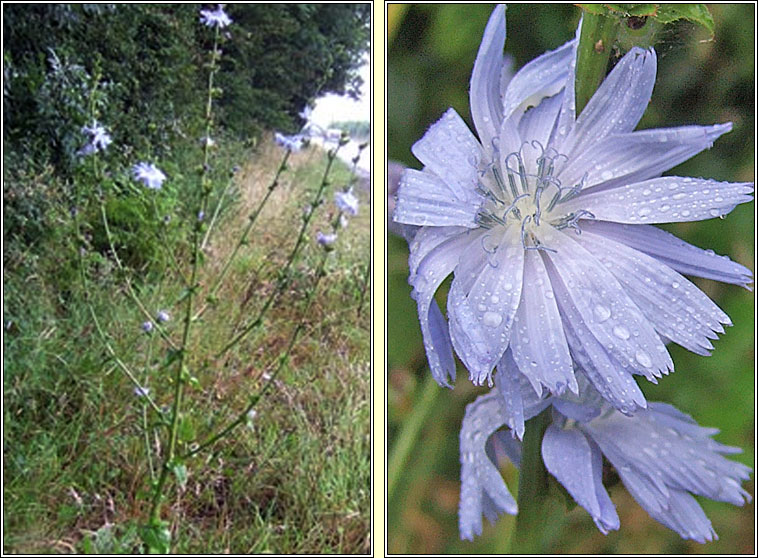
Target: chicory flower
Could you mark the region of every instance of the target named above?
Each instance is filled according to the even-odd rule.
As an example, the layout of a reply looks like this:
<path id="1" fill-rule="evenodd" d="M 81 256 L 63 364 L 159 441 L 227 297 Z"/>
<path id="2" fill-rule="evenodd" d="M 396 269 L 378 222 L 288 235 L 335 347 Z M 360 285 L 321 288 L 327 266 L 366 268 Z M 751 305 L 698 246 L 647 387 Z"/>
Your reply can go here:
<path id="1" fill-rule="evenodd" d="M 226 27 L 232 23 L 231 18 L 223 11 L 224 4 L 219 4 L 215 10 L 200 10 L 200 22 L 209 27 L 215 27 L 222 28 Z"/>
<path id="2" fill-rule="evenodd" d="M 591 516 L 603 534 L 621 527 L 616 510 L 602 482 L 603 456 L 609 461 L 632 496 L 652 517 L 684 538 L 704 543 L 718 537 L 693 494 L 740 506 L 752 499 L 740 484 L 749 478 L 750 467 L 727 459 L 722 455 L 738 453 L 741 449 L 722 445 L 711 438 L 719 430 L 700 427 L 692 418 L 668 404 L 650 402 L 645 409 L 629 417 L 612 408 L 592 386 L 581 380 L 581 397 L 571 396 L 538 398 L 525 380 L 522 384 L 525 406 L 520 410 L 527 420 L 552 405 L 553 422 L 547 429 L 542 442 L 542 458 L 547 469 Z M 501 399 L 506 396 L 496 388 L 467 407 L 460 435 L 462 489 L 459 510 L 460 538 L 471 540 L 481 532 L 483 515 L 493 522 L 500 513 L 517 514 L 517 505 L 487 451 L 488 444 L 497 443 L 503 452 L 516 466 L 520 467 L 521 443 L 510 430 L 497 431 L 513 418 Z"/>
<path id="3" fill-rule="evenodd" d="M 143 183 L 147 188 L 157 190 L 161 189 L 163 183 L 166 179 L 166 175 L 152 163 L 140 162 L 134 166 L 132 170 L 135 179 Z"/>
<path id="4" fill-rule="evenodd" d="M 293 135 L 289 136 L 276 132 L 274 136 L 276 144 L 282 147 L 291 152 L 298 152 L 302 147 L 304 142 L 304 138 L 300 135 Z"/>
<path id="5" fill-rule="evenodd" d="M 341 212 L 354 216 L 358 215 L 359 207 L 359 200 L 353 193 L 351 188 L 350 190 L 337 192 L 335 195 L 335 203 Z"/>
<path id="6" fill-rule="evenodd" d="M 471 111 L 478 139 L 452 108 L 411 149 L 425 168 L 403 172 L 393 219 L 400 224 L 419 227 L 410 243 L 410 278 L 431 371 L 437 382 L 446 387 L 455 377 L 454 349 L 476 384 L 499 382 L 507 387 L 526 377 L 536 394 L 578 393 L 577 370 L 581 369 L 600 394 L 622 413 L 630 413 L 648 406 L 632 375 L 641 375 L 653 382 L 674 369 L 665 344 L 671 340 L 698 354 L 709 355 L 711 342 L 731 320 L 682 273 L 747 286 L 753 278 L 747 268 L 684 242 L 652 225 L 724 217 L 738 204 L 751 200 L 752 184 L 660 175 L 712 145 L 713 141 L 731 129 L 731 123 L 634 131 L 651 97 L 656 74 L 656 51 L 633 47 L 615 66 L 580 115 L 576 116 L 574 94 L 576 39 L 528 63 L 505 85 L 505 7 L 498 6 L 489 21 L 474 65 L 470 90 Z M 447 320 L 439 309 L 433 294 L 451 272 L 454 276 L 447 299 Z"/>
<path id="7" fill-rule="evenodd" d="M 104 151 L 112 142 L 112 138 L 104 127 L 95 120 L 92 125 L 82 127 L 82 133 L 88 136 L 89 140 L 87 144 L 78 153 L 85 156 L 101 151 Z"/>

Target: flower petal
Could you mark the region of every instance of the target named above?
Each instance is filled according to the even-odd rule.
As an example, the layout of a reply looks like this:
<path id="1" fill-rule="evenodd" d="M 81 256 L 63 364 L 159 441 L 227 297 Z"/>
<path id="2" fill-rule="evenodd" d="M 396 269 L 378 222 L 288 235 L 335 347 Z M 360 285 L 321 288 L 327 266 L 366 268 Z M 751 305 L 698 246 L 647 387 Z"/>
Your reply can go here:
<path id="1" fill-rule="evenodd" d="M 523 374 L 533 383 L 542 383 L 552 394 L 560 394 L 568 387 L 575 393 L 579 390 L 574 376 L 572 362 L 565 336 L 561 319 L 547 272 L 541 256 L 536 251 L 530 250 L 525 253 L 523 282 L 525 286 L 522 291 L 521 298 L 514 320 L 514 328 L 510 338 L 510 347 L 515 362 Z M 535 388 L 539 395 L 542 390 Z"/>
<path id="2" fill-rule="evenodd" d="M 409 270 L 410 272 L 408 282 L 412 285 L 421 261 L 435 248 L 443 242 L 468 231 L 469 229 L 461 227 L 426 227 L 418 229 L 418 232 L 409 243 Z"/>
<path id="3" fill-rule="evenodd" d="M 450 382 L 455 382 L 456 372 L 456 366 L 454 358 L 448 323 L 440 310 L 436 300 L 432 300 L 428 313 L 428 324 L 422 324 L 422 334 L 424 339 L 425 349 L 431 372 L 438 384 L 443 387 L 451 387 Z"/>
<path id="4" fill-rule="evenodd" d="M 719 446 L 709 444 L 713 430 L 700 427 L 687 421 L 682 421 L 667 412 L 660 412 L 657 405 L 651 404 L 648 410 L 638 412 L 632 417 L 626 417 L 618 413 L 612 413 L 582 425 L 582 429 L 589 434 L 613 463 L 623 472 L 623 467 L 630 467 L 646 475 L 661 493 L 667 496 L 670 490 L 682 490 L 716 500 L 742 505 L 751 498 L 740 485 L 740 481 L 749 479 L 750 468 L 740 463 L 728 460 L 721 455 Z"/>
<path id="5" fill-rule="evenodd" d="M 508 118 L 514 113 L 524 112 L 530 106 L 537 106 L 543 98 L 555 95 L 566 86 L 570 66 L 574 57 L 576 40 L 571 40 L 555 50 L 547 52 L 523 66 L 512 79 L 506 89 L 503 101 L 503 118 Z"/>
<path id="6" fill-rule="evenodd" d="M 646 50 L 634 47 L 626 54 L 605 79 L 580 114 L 571 132 L 562 147 L 562 152 L 571 157 L 582 152 L 594 143 L 604 140 L 608 135 L 630 132 L 636 127 L 646 109 L 651 97 L 655 81 L 657 64 L 655 51 L 651 48 Z"/>
<path id="7" fill-rule="evenodd" d="M 641 182 L 608 188 L 588 190 L 562 205 L 565 211 L 569 212 L 581 209 L 590 211 L 597 219 L 622 223 L 659 223 L 695 221 L 724 216 L 733 210 L 737 204 L 749 202 L 752 198 L 753 187 L 751 183 L 733 183 L 686 177 L 661 177 Z"/>
<path id="8" fill-rule="evenodd" d="M 587 439 L 583 433 L 573 428 L 563 429 L 553 424 L 547 428 L 542 441 L 542 457 L 547 469 L 566 489 L 578 504 L 587 510 L 600 530 L 605 534 L 610 530 L 618 529 L 620 524 L 616 511 L 602 483 L 602 457 L 599 449 Z"/>
<path id="9" fill-rule="evenodd" d="M 486 453 L 486 444 L 491 434 L 504 424 L 497 392 L 490 392 L 467 406 L 460 433 L 461 485 L 461 492 L 459 506 L 459 529 L 461 538 L 471 540 L 482 532 L 482 519 L 485 497 L 489 497 L 498 514 L 507 513 L 513 515 L 517 513 L 517 504 L 510 493 L 499 472 Z"/>
<path id="10" fill-rule="evenodd" d="M 660 334 L 694 352 L 707 355 L 712 346 L 708 340 L 716 338 L 716 333 L 724 333 L 723 324 L 732 324 L 727 315 L 701 291 L 693 284 L 666 265 L 645 254 L 602 236 L 585 231 L 578 239 L 579 243 L 599 259 L 625 288 L 630 297 Z"/>
<path id="11" fill-rule="evenodd" d="M 520 137 L 529 139 L 531 148 L 539 146 L 546 147 L 557 121 L 558 114 L 561 108 L 563 100 L 563 93 L 558 94 L 544 99 L 536 106 L 526 111 L 518 123 L 518 130 Z M 542 153 L 530 152 L 535 150 L 526 150 L 522 153 L 527 168 L 537 168 L 537 159 Z"/>
<path id="12" fill-rule="evenodd" d="M 493 359 L 488 365 L 491 371 L 506 349 L 511 335 L 511 329 L 522 292 L 524 262 L 524 251 L 521 245 L 519 226 L 506 227 L 503 237 L 494 253 L 488 254 L 487 263 L 483 265 L 480 272 L 470 288 L 467 298 L 468 305 L 486 339 Z M 459 268 L 467 269 L 463 260 L 456 270 L 456 281 L 459 276 Z M 476 380 L 472 378 L 475 383 L 481 383 L 485 378 L 480 377 Z"/>
<path id="13" fill-rule="evenodd" d="M 427 170 L 432 172 L 443 180 L 450 188 L 458 199 L 464 202 L 469 201 L 476 196 L 474 189 L 478 182 L 478 162 L 482 160 L 483 154 L 481 146 L 462 119 L 454 109 L 448 109 L 439 121 L 433 124 L 422 138 L 412 146 L 412 153 L 425 165 Z"/>
<path id="14" fill-rule="evenodd" d="M 565 186 L 572 186 L 580 182 L 586 174 L 585 188 L 611 188 L 656 177 L 707 148 L 721 135 L 731 130 L 733 126 L 729 123 L 710 126 L 688 126 L 637 131 L 609 136 L 604 141 L 596 143 L 570 161 L 557 175 Z"/>
<path id="15" fill-rule="evenodd" d="M 644 375 L 666 373 L 674 367 L 663 343 L 649 322 L 630 299 L 622 287 L 609 271 L 591 254 L 567 233 L 548 229 L 544 234 L 540 229 L 540 239 L 544 245 L 557 251 L 549 253 L 547 257 L 554 265 L 555 270 L 583 321 L 596 339 L 617 359 Z M 568 303 L 559 299 L 559 305 Z"/>
<path id="16" fill-rule="evenodd" d="M 493 353 L 486 338 L 479 322 L 470 308 L 464 292 L 459 281 L 454 279 L 448 292 L 447 305 L 447 311 L 451 341 L 456 353 L 468 371 L 472 382 L 480 384 L 491 379 L 492 369 L 498 358 Z"/>
<path id="17" fill-rule="evenodd" d="M 565 86 L 562 97 L 562 105 L 557 118 L 556 124 L 552 131 L 548 145 L 560 153 L 562 152 L 562 146 L 566 138 L 570 133 L 574 125 L 576 118 L 575 73 L 576 71 L 576 51 L 581 33 L 583 18 L 581 18 L 577 27 L 575 38 L 571 47 L 571 54 L 568 62 Z"/>
<path id="18" fill-rule="evenodd" d="M 433 297 L 440 284 L 457 266 L 462 252 L 469 244 L 468 234 L 464 233 L 449 238 L 441 242 L 428 252 L 418 265 L 416 272 L 409 281 L 413 287 L 412 297 L 417 301 L 420 322 L 424 344 L 432 375 L 441 386 L 449 387 L 448 378 L 455 380 L 455 364 L 452 354 L 452 344 L 447 324 Z"/>
<path id="19" fill-rule="evenodd" d="M 497 365 L 498 372 L 495 376 L 496 385 L 501 397 L 502 409 L 505 423 L 519 439 L 523 438 L 525 421 L 537 415 L 550 405 L 554 398 L 541 398 L 529 384 L 527 379 L 519 370 L 514 361 L 510 350 L 507 350 Z"/>
<path id="20" fill-rule="evenodd" d="M 520 374 L 516 365 L 512 358 L 510 350 L 507 350 L 497 365 L 497 373 L 495 376 L 495 383 L 503 405 L 502 410 L 506 424 L 516 435 L 519 439 L 523 439 L 525 428 L 525 423 L 522 394 L 520 382 Z"/>
<path id="21" fill-rule="evenodd" d="M 470 87 L 470 96 L 471 112 L 475 127 L 483 146 L 487 149 L 491 146 L 492 139 L 498 135 L 499 125 L 503 118 L 502 95 L 500 88 L 503 73 L 506 69 L 504 50 L 506 36 L 505 15 L 505 5 L 498 5 L 493 11 L 486 26 L 473 69 Z"/>
<path id="22" fill-rule="evenodd" d="M 428 172 L 406 169 L 402 176 L 397 195 L 397 201 L 394 213 L 394 220 L 399 223 L 422 226 L 461 226 L 471 228 L 477 228 L 475 218 L 478 211 L 478 205 L 460 201 L 442 179 Z"/>
<path id="23" fill-rule="evenodd" d="M 752 274 L 749 269 L 731 260 L 726 256 L 718 256 L 711 250 L 704 250 L 694 246 L 659 228 L 647 225 L 625 225 L 600 221 L 583 221 L 582 230 L 596 232 L 647 254 L 685 275 L 690 275 L 738 285 L 745 287 L 752 282 Z"/>

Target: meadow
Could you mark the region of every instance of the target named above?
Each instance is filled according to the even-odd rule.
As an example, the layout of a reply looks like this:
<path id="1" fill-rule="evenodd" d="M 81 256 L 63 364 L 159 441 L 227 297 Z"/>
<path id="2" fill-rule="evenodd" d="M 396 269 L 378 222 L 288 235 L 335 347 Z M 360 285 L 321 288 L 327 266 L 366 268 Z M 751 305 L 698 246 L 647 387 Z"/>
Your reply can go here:
<path id="1" fill-rule="evenodd" d="M 238 346 L 198 380 L 184 404 L 193 411 L 185 425 L 187 443 L 228 421 L 272 373 L 280 353 L 300 320 L 306 325 L 285 366 L 249 423 L 196 459 L 199 468 L 190 463 L 185 486 L 172 492 L 169 498 L 176 553 L 336 552 L 361 553 L 369 551 L 370 453 L 369 301 L 363 294 L 370 239 L 368 206 L 364 207 L 335 245 L 319 292 L 306 317 L 300 315 L 305 287 L 313 280 L 314 264 L 321 251 L 310 230 L 307 248 L 294 266 L 292 281 L 256 337 Z M 87 294 L 59 273 L 71 256 L 64 239 L 36 254 L 17 253 L 5 272 L 5 477 L 4 550 L 15 553 L 126 552 L 140 548 L 138 527 L 147 511 L 140 504 L 157 465 L 145 460 L 145 443 L 160 453 L 159 439 L 146 430 L 146 405 L 105 351 L 83 299 L 85 295 L 100 316 L 117 355 L 159 385 L 156 342 L 139 328 L 142 320 L 116 274 L 104 274 Z M 213 355 L 227 339 L 226 332 L 255 313 L 273 287 L 309 198 L 308 188 L 318 183 L 326 165 L 326 152 L 314 146 L 292 155 L 289 167 L 218 293 L 218 307 L 202 319 L 201 333 L 191 351 Z M 210 279 L 229 255 L 235 239 L 264 194 L 284 152 L 268 139 L 254 150 L 237 148 L 241 164 L 216 232 L 207 246 L 204 272 Z M 156 285 L 146 285 L 139 295 L 151 307 L 176 297 L 181 290 L 179 278 L 167 271 Z M 348 165 L 337 162 L 332 181 L 343 185 L 352 178 Z M 330 215 L 325 207 L 312 226 L 326 228 Z"/>
<path id="2" fill-rule="evenodd" d="M 351 142 L 346 130 L 320 143 L 305 136 L 309 108 L 320 94 L 359 92 L 357 70 L 369 45 L 367 5 L 99 5 L 15 5 L 4 11 L 4 219 L 3 223 L 4 551 L 10 553 L 367 553 L 370 549 L 370 207 L 368 179 L 356 173 L 357 157 L 344 163 L 339 151 Z"/>

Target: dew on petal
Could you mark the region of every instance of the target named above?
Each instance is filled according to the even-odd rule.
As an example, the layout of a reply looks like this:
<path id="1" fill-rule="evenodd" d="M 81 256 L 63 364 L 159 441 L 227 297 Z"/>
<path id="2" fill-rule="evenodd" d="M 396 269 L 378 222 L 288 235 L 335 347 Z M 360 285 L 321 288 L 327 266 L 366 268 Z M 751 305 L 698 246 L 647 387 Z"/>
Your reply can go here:
<path id="1" fill-rule="evenodd" d="M 613 328 L 613 332 L 615 336 L 623 340 L 626 340 L 630 338 L 630 332 L 624 325 L 618 325 Z"/>
<path id="2" fill-rule="evenodd" d="M 482 320 L 485 325 L 489 327 L 496 327 L 500 325 L 502 321 L 502 315 L 490 311 L 483 314 Z"/>
<path id="3" fill-rule="evenodd" d="M 637 361 L 644 367 L 648 368 L 652 366 L 652 361 L 649 355 L 642 350 L 638 350 L 635 355 Z"/>
<path id="4" fill-rule="evenodd" d="M 595 318 L 596 318 L 598 322 L 603 322 L 610 318 L 611 314 L 611 310 L 601 304 L 597 304 L 594 309 Z"/>

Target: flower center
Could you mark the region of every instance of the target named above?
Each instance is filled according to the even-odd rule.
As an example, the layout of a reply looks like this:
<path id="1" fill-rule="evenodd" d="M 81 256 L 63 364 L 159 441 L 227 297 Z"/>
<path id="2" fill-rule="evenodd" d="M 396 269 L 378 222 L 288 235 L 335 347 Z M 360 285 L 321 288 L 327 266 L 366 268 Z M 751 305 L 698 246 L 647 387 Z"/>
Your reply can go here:
<path id="1" fill-rule="evenodd" d="M 594 217 L 589 211 L 583 210 L 562 214 L 559 205 L 579 195 L 583 187 L 586 176 L 578 184 L 565 188 L 555 175 L 556 165 L 561 158 L 567 160 L 566 156 L 551 148 L 545 150 L 539 142 L 524 143 L 519 151 L 510 153 L 500 162 L 498 143 L 496 137 L 493 141 L 493 159 L 489 164 L 478 165 L 480 176 L 476 190 L 483 198 L 476 220 L 481 227 L 487 229 L 516 225 L 521 227 L 521 239 L 524 249 L 554 251 L 539 242 L 538 229 L 546 223 L 559 230 L 570 227 L 580 233 L 578 222 L 580 218 Z M 535 161 L 536 168 L 528 168 L 521 150 L 528 145 L 539 150 L 540 154 Z"/>

